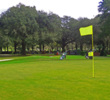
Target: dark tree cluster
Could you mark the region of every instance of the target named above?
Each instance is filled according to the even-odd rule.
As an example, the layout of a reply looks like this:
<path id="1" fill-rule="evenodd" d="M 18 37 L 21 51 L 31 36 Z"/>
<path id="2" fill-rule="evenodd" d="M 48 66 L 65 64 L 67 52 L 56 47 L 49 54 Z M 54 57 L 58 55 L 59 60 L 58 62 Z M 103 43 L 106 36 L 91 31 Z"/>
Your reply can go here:
<path id="1" fill-rule="evenodd" d="M 6 11 L 1 14 L 0 17 L 0 53 L 1 53 L 6 49 L 8 53 L 9 47 L 13 48 L 12 49 L 13 52 L 16 53 L 19 51 L 22 55 L 26 55 L 26 52 L 32 50 L 30 51 L 35 51 L 35 47 L 39 48 L 39 52 L 45 51 L 45 47 L 51 48 L 52 51 L 55 47 L 59 48 L 62 48 L 62 51 L 65 51 L 69 44 L 74 43 L 75 43 L 75 50 L 80 49 L 82 52 L 84 44 L 86 44 L 86 46 L 91 47 L 91 36 L 87 36 L 83 37 L 80 36 L 79 29 L 80 27 L 84 27 L 89 25 L 93 25 L 95 47 L 99 49 L 97 50 L 102 53 L 102 56 L 104 54 L 105 50 L 109 51 L 110 44 L 110 0 L 101 0 L 103 1 L 99 2 L 99 12 L 103 13 L 101 14 L 96 16 L 95 18 L 91 19 L 85 18 L 81 18 L 75 19 L 69 16 L 59 17 L 58 15 L 51 12 L 49 13 L 47 13 L 43 11 L 37 11 L 35 7 L 25 6 L 26 5 L 20 3 L 16 6 L 10 8 Z"/>

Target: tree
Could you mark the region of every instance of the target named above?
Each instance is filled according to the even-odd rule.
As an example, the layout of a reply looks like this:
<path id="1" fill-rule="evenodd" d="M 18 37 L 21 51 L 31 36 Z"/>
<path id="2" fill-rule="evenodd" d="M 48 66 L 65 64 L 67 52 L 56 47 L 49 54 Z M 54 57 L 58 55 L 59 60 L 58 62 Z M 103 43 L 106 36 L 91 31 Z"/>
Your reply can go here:
<path id="1" fill-rule="evenodd" d="M 3 31 L 8 30 L 8 35 L 12 38 L 14 38 L 14 41 L 17 42 L 16 39 L 20 40 L 21 42 L 22 48 L 22 52 L 21 50 L 22 55 L 26 55 L 26 40 L 28 36 L 33 35 L 35 34 L 38 28 L 38 25 L 36 21 L 38 15 L 36 10 L 35 7 L 31 7 L 23 5 L 24 4 L 19 3 L 16 7 L 13 7 L 9 8 L 6 12 L 2 13 L 1 18 L 1 22 L 4 29 L 5 30 Z"/>
<path id="2" fill-rule="evenodd" d="M 102 12 L 102 15 L 105 17 L 107 17 L 108 13 L 109 15 L 110 9 L 110 0 L 101 0 L 103 1 L 99 2 L 99 7 L 98 5 L 99 9 L 98 7 L 99 12 Z"/>
<path id="3" fill-rule="evenodd" d="M 79 29 L 81 27 L 85 27 L 91 25 L 93 25 L 93 29 L 94 43 L 96 43 L 97 42 L 99 38 L 98 37 L 101 31 L 100 28 L 100 23 L 99 25 L 100 19 L 99 15 L 98 17 L 97 15 L 96 17 L 92 19 L 84 18 L 79 18 L 78 21 L 79 21 L 78 25 Z M 78 42 L 80 43 L 80 49 L 82 52 L 83 48 L 83 44 L 87 44 L 85 45 L 89 46 L 89 49 L 93 49 L 91 48 L 92 46 L 91 47 L 92 43 L 92 36 L 90 35 L 86 36 L 83 37 L 81 36 L 80 35 L 79 40 Z M 79 32 L 79 34 L 80 34 L 80 33 Z"/>
<path id="4" fill-rule="evenodd" d="M 65 17 L 61 18 L 61 23 L 62 21 L 61 25 L 62 29 L 62 34 L 61 41 L 58 41 L 61 43 L 62 47 L 62 51 L 65 51 L 65 46 L 70 43 L 71 43 L 76 40 L 78 35 L 77 32 L 77 27 L 78 21 L 75 19 L 68 16 L 63 16 Z"/>
<path id="5" fill-rule="evenodd" d="M 58 35 L 60 35 L 60 30 L 61 24 L 60 17 L 58 15 L 51 13 L 47 14 L 47 13 L 43 11 L 39 11 L 38 14 L 39 16 L 37 21 L 39 25 L 39 40 L 40 52 L 41 50 L 41 44 L 43 46 L 43 50 L 44 50 L 44 46 L 45 44 L 49 45 L 49 43 L 53 43 L 52 42 L 57 40 L 58 38 L 59 40 Z"/>
<path id="6" fill-rule="evenodd" d="M 43 48 L 44 50 L 44 45 L 46 38 L 46 37 L 48 33 L 49 22 L 47 13 L 43 11 L 38 11 L 38 17 L 37 21 L 39 25 L 38 35 L 39 37 L 38 43 L 39 41 L 40 53 L 41 51 L 41 47 L 43 44 Z"/>
<path id="7" fill-rule="evenodd" d="M 101 54 L 104 54 L 105 46 L 104 38 L 106 38 L 110 37 L 110 0 L 101 0 L 103 1 L 99 2 L 99 7 L 98 5 L 99 9 L 99 12 L 103 13 L 101 15 L 101 22 L 102 26 L 101 27 L 102 33 L 100 35 L 100 39 L 102 36 L 103 44 L 102 42 L 103 47 L 101 52 L 103 53 Z"/>
<path id="8" fill-rule="evenodd" d="M 107 36 L 110 35 L 110 0 L 101 0 L 103 1 L 99 2 L 99 7 L 98 5 L 99 9 L 99 12 L 103 13 L 101 15 L 102 29 L 102 34 L 103 36 Z"/>
<path id="9" fill-rule="evenodd" d="M 61 18 L 57 15 L 51 12 L 52 13 L 49 13 L 48 17 L 51 28 L 50 26 L 49 30 L 51 34 L 49 34 L 50 40 L 47 42 L 51 44 L 50 45 L 56 44 L 56 42 L 58 46 L 58 41 L 62 40 L 61 39 L 62 33 L 61 22 Z M 51 47 L 52 47 L 52 46 L 51 45 Z"/>
<path id="10" fill-rule="evenodd" d="M 31 47 L 32 50 L 32 54 L 34 51 L 34 47 L 37 45 L 39 37 L 38 36 L 38 32 L 36 32 L 32 35 L 28 35 L 28 37 L 26 39 L 26 45 L 28 50 L 30 50 Z"/>
<path id="11" fill-rule="evenodd" d="M 3 41 L 3 37 L 0 31 L 0 53 L 2 53 Z"/>

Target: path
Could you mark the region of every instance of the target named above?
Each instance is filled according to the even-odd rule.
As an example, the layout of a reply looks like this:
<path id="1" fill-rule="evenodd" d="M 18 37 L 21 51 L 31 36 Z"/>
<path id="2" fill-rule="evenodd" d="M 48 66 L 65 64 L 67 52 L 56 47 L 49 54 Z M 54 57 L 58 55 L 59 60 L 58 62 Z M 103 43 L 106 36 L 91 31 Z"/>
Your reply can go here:
<path id="1" fill-rule="evenodd" d="M 3 61 L 8 61 L 13 59 L 2 59 L 4 60 L 0 60 L 0 62 Z"/>

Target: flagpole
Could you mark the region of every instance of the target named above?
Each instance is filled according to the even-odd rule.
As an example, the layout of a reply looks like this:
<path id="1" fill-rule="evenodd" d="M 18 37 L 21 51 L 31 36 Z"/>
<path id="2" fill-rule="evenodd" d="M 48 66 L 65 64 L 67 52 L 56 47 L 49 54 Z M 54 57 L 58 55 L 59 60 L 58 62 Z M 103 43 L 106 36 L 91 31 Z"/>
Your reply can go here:
<path id="1" fill-rule="evenodd" d="M 82 27 L 79 29 L 80 33 L 81 36 L 90 35 L 92 35 L 92 53 L 91 51 L 90 56 L 92 56 L 92 72 L 94 78 L 95 76 L 94 72 L 95 74 L 94 62 L 94 49 L 93 36 L 93 25 L 91 25 L 87 27 Z"/>
<path id="2" fill-rule="evenodd" d="M 93 33 L 92 36 L 92 50 L 93 54 L 92 63 L 93 75 L 93 79 L 95 76 L 94 71 L 95 73 L 94 64 L 94 46 L 93 37 Z"/>

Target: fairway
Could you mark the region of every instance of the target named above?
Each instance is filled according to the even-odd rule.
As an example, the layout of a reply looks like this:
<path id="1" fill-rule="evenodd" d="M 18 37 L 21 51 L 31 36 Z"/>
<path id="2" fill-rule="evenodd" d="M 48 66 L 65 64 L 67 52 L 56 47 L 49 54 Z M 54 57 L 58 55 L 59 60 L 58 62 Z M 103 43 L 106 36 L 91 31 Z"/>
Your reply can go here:
<path id="1" fill-rule="evenodd" d="M 71 56 L 67 55 L 67 59 L 61 60 L 60 61 L 60 56 L 48 55 L 43 56 L 41 55 L 36 55 L 32 56 L 6 57 L 0 57 L 0 60 L 7 59 L 12 59 L 14 60 L 0 62 L 0 100 L 109 100 L 110 98 L 110 57 L 95 57 L 95 78 L 92 78 L 92 60 L 87 59 L 86 60 L 84 56 Z"/>

